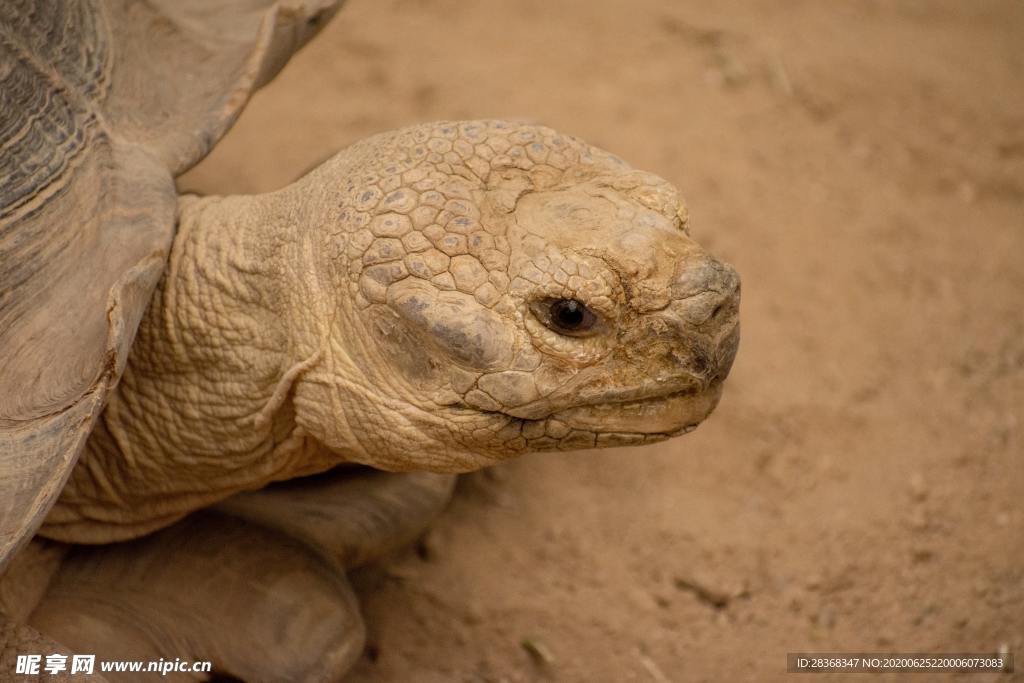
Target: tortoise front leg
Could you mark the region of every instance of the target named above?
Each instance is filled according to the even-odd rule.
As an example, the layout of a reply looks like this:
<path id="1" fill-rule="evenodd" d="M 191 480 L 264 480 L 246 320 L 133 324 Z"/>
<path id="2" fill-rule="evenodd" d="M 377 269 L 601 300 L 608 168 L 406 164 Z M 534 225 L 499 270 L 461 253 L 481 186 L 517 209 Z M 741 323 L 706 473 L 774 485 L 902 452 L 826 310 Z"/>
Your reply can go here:
<path id="1" fill-rule="evenodd" d="M 391 474 L 366 470 L 341 469 L 321 475 L 279 484 L 257 492 L 241 494 L 154 535 L 128 543 L 71 549 L 28 621 L 33 628 L 78 653 L 95 653 L 100 660 L 212 660 L 215 670 L 251 681 L 326 681 L 339 679 L 363 651 L 364 629 L 355 598 L 345 576 L 345 569 L 368 562 L 414 540 L 443 508 L 452 494 L 455 476 L 419 473 Z M 203 680 L 181 673 L 168 676 L 167 680 Z"/>
<path id="2" fill-rule="evenodd" d="M 150 537 L 118 545 L 75 548 L 68 556 L 29 619 L 29 625 L 77 653 L 94 653 L 103 660 L 212 660 L 214 669 L 250 681 L 326 681 L 338 679 L 360 655 L 365 637 L 357 603 L 342 569 L 310 551 L 304 544 L 271 530 L 225 515 L 200 513 Z M 205 680 L 205 674 L 167 675 L 167 680 Z M 111 681 L 120 680 L 116 674 L 106 674 Z"/>

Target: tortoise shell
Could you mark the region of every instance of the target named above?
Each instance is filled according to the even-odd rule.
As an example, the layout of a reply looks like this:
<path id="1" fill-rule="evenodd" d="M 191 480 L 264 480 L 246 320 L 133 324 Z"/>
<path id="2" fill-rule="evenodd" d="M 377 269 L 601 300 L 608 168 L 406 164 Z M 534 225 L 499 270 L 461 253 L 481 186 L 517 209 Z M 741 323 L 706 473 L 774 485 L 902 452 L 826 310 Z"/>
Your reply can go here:
<path id="1" fill-rule="evenodd" d="M 7 0 L 0 5 L 0 570 L 25 540 L 32 536 L 63 486 L 110 391 L 120 377 L 140 319 L 162 273 L 174 233 L 176 194 L 173 178 L 200 160 L 232 124 L 254 90 L 269 80 L 338 7 L 335 0 L 276 2 L 257 0 L 211 3 L 201 0 Z"/>

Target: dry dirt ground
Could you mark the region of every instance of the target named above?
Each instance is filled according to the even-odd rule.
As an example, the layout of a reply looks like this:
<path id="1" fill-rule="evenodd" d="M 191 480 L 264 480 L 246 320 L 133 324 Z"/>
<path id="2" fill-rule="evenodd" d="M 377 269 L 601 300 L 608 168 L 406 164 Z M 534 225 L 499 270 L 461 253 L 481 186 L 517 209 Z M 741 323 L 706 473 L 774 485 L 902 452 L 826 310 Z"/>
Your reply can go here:
<path id="1" fill-rule="evenodd" d="M 1018 1 L 739 0 L 352 0 L 328 28 L 253 102 L 223 144 L 180 184 L 206 193 L 260 191 L 279 187 L 337 149 L 375 132 L 429 119 L 495 117 L 532 119 L 581 136 L 679 184 L 688 199 L 695 236 L 739 269 L 744 279 L 741 351 L 717 412 L 696 433 L 652 448 L 531 456 L 464 479 L 457 498 L 422 548 L 357 576 L 372 642 L 352 681 L 646 681 L 783 680 L 788 650 L 993 651 L 1004 645 L 1024 659 L 1024 40 L 1024 4 Z"/>

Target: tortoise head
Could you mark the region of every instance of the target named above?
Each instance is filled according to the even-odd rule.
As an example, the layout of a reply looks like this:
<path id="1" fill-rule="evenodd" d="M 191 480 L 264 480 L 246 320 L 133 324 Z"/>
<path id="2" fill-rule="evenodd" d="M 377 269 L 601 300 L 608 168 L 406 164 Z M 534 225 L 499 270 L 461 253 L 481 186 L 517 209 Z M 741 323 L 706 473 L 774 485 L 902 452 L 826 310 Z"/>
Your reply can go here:
<path id="1" fill-rule="evenodd" d="M 673 187 L 657 176 L 632 170 L 617 158 L 544 128 L 489 122 L 429 125 L 367 141 L 366 156 L 391 160 L 376 172 L 351 180 L 348 169 L 329 161 L 304 182 L 344 189 L 327 204 L 342 207 L 314 232 L 342 315 L 334 314 L 323 359 L 305 374 L 296 391 L 299 422 L 319 440 L 352 459 L 386 469 L 469 470 L 521 452 L 647 443 L 692 430 L 715 408 L 738 346 L 739 279 L 734 269 L 708 255 L 688 234 L 684 205 Z"/>

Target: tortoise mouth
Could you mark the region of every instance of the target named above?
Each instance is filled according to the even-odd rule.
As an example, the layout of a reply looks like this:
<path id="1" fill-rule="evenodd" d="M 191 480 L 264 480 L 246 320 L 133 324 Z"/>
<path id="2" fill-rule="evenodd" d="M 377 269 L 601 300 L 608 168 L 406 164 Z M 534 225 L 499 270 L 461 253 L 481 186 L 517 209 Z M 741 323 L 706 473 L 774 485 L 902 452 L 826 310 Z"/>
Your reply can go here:
<path id="1" fill-rule="evenodd" d="M 716 380 L 706 387 L 700 388 L 696 387 L 659 396 L 637 399 L 591 404 L 560 410 L 549 417 L 565 423 L 572 428 L 597 433 L 610 433 L 671 436 L 691 431 L 714 410 L 722 394 L 722 381 Z"/>

